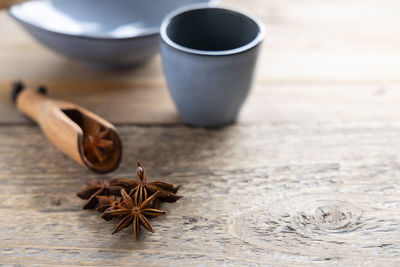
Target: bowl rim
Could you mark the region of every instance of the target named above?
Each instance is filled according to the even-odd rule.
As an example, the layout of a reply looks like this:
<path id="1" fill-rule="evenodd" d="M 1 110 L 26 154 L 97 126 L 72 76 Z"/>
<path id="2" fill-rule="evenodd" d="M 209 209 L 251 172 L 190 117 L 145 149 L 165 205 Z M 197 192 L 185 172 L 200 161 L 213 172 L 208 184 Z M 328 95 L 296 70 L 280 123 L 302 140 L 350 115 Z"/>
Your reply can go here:
<path id="1" fill-rule="evenodd" d="M 156 35 L 160 34 L 161 25 L 158 27 L 149 27 L 145 30 L 137 34 L 130 36 L 121 37 L 113 36 L 93 36 L 82 34 L 75 34 L 63 32 L 58 31 L 45 28 L 29 22 L 25 20 L 13 13 L 12 8 L 22 5 L 27 3 L 22 3 L 10 6 L 7 10 L 7 13 L 13 18 L 20 23 L 29 27 L 34 28 L 38 30 L 50 33 L 78 39 L 94 40 L 109 41 L 114 41 L 118 40 L 119 41 L 130 40 L 140 38 L 152 37 Z M 212 7 L 217 5 L 220 0 L 206 0 L 208 2 L 200 4 L 201 5 Z M 46 1 L 50 2 L 52 0 L 36 0 L 39 1 Z M 187 4 L 182 6 L 184 7 L 192 4 Z M 175 10 L 179 10 L 183 7 L 181 7 Z M 169 12 L 163 19 L 169 14 Z"/>
<path id="2" fill-rule="evenodd" d="M 246 11 L 242 9 L 236 7 L 226 6 L 213 6 L 201 4 L 190 4 L 177 9 L 168 14 L 164 19 L 161 25 L 160 32 L 161 38 L 163 42 L 179 51 L 188 53 L 192 54 L 208 56 L 225 56 L 237 54 L 245 52 L 261 44 L 265 37 L 266 33 L 265 27 L 262 21 L 256 17 L 250 14 Z M 217 9 L 226 11 L 241 15 L 246 17 L 253 21 L 257 25 L 259 29 L 257 36 L 253 40 L 246 44 L 242 46 L 236 48 L 225 50 L 216 51 L 195 49 L 183 46 L 171 40 L 166 32 L 167 28 L 170 23 L 175 17 L 187 12 L 197 10 L 201 10 L 204 9 Z"/>

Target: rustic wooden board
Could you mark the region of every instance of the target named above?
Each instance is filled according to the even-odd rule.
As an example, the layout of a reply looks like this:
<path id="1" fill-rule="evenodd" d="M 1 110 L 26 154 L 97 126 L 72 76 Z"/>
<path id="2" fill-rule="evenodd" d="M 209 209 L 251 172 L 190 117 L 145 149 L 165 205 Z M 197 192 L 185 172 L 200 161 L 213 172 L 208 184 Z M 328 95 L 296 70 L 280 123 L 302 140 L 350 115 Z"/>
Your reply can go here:
<path id="1" fill-rule="evenodd" d="M 390 123 L 400 117 L 400 88 L 399 84 L 369 83 L 312 83 L 300 84 L 284 83 L 259 83 L 254 86 L 253 91 L 245 105 L 239 119 L 240 123 L 248 125 L 259 123 L 282 123 L 291 122 L 301 124 L 330 121 L 334 121 L 338 123 L 347 122 L 364 122 L 372 120 L 378 120 L 382 122 Z M 106 89 L 101 90 L 92 88 L 91 83 L 86 83 L 75 88 L 70 85 L 60 86 L 54 86 L 55 90 L 50 89 L 50 97 L 67 100 L 83 106 L 116 124 L 163 125 L 181 125 L 182 123 L 165 88 L 161 87 L 139 88 L 132 90 L 127 88 L 110 90 Z M 0 106 L 0 114 L 4 115 L 1 119 L 1 123 L 9 125 L 25 123 L 30 121 L 19 113 L 11 103 L 9 94 L 3 96 L 8 103 Z M 115 95 L 121 96 L 117 99 Z M 70 92 L 80 92 L 75 94 Z"/>
<path id="2" fill-rule="evenodd" d="M 102 178 L 116 174 L 125 176 L 134 172 L 135 161 L 140 159 L 148 170 L 149 177 L 183 185 L 180 193 L 185 197 L 175 204 L 164 204 L 167 215 L 153 220 L 156 234 L 143 234 L 138 242 L 134 243 L 131 228 L 113 236 L 109 235 L 115 223 L 103 222 L 96 211 L 81 210 L 82 201 L 74 195 L 86 181 L 97 176 L 86 171 L 50 146 L 37 128 L 28 126 L 1 127 L 0 142 L 2 149 L 0 156 L 0 199 L 2 215 L 0 219 L 0 263 L 42 264 L 125 265 L 152 263 L 156 265 L 195 264 L 229 265 L 314 266 L 398 266 L 400 262 L 400 189 L 398 154 L 400 143 L 400 124 L 389 126 L 377 124 L 310 124 L 308 128 L 289 123 L 279 125 L 249 126 L 238 125 L 219 130 L 189 129 L 183 126 L 162 127 L 119 126 L 126 149 L 120 170 Z"/>

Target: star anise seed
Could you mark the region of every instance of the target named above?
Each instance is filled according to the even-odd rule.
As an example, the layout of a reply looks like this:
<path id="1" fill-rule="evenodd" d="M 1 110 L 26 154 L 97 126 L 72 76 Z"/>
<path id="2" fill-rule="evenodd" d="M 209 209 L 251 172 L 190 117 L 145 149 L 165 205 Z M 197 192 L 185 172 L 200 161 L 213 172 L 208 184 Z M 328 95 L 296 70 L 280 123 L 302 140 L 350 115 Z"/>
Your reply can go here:
<path id="1" fill-rule="evenodd" d="M 112 235 L 131 225 L 132 223 L 133 227 L 134 237 L 136 241 L 139 237 L 140 229 L 141 224 L 146 230 L 150 232 L 154 232 L 154 231 L 147 217 L 151 218 L 159 216 L 165 214 L 165 211 L 160 210 L 156 209 L 150 208 L 161 192 L 156 192 L 151 196 L 142 201 L 135 195 L 134 200 L 129 196 L 123 188 L 121 192 L 121 196 L 122 194 L 121 203 L 122 207 L 120 209 L 104 212 L 113 216 L 125 216 L 115 228 L 112 233 Z"/>
<path id="2" fill-rule="evenodd" d="M 137 186 L 138 186 L 138 182 L 130 178 L 126 178 L 112 177 L 109 182 L 111 185 L 115 185 L 122 186 L 125 190 L 126 192 L 130 192 L 131 190 Z"/>
<path id="3" fill-rule="evenodd" d="M 124 187 L 131 197 L 139 190 L 139 194 L 142 200 L 146 197 L 148 193 L 153 194 L 159 190 L 160 194 L 156 201 L 155 206 L 157 209 L 159 206 L 159 202 L 175 202 L 183 197 L 175 194 L 181 186 L 175 186 L 171 184 L 166 183 L 157 181 L 155 182 L 147 182 L 147 180 L 144 169 L 138 161 L 137 173 L 137 177 L 138 181 L 126 178 L 112 178 L 109 183 L 113 185 L 118 185 Z"/>
<path id="4" fill-rule="evenodd" d="M 113 218 L 113 216 L 107 213 L 104 212 L 106 211 L 110 211 L 119 209 L 123 206 L 121 206 L 121 202 L 117 200 L 118 199 L 114 196 L 96 196 L 97 199 L 99 203 L 99 207 L 97 207 L 97 211 L 102 212 L 102 216 L 101 216 L 104 220 L 109 221 Z"/>
<path id="5" fill-rule="evenodd" d="M 83 199 L 89 199 L 83 207 L 85 209 L 91 209 L 96 207 L 98 203 L 96 196 L 107 196 L 111 195 L 120 196 L 120 194 L 122 187 L 118 185 L 111 185 L 107 182 L 102 182 L 99 180 L 91 180 L 93 181 L 89 181 L 87 186 L 79 192 L 78 191 L 77 196 Z"/>
<path id="6" fill-rule="evenodd" d="M 114 147 L 114 144 L 112 140 L 108 140 L 109 136 L 111 132 L 108 128 L 107 129 L 100 131 L 95 135 L 85 135 L 83 143 L 84 153 L 87 158 L 90 162 L 97 163 L 101 163 L 105 161 Z"/>

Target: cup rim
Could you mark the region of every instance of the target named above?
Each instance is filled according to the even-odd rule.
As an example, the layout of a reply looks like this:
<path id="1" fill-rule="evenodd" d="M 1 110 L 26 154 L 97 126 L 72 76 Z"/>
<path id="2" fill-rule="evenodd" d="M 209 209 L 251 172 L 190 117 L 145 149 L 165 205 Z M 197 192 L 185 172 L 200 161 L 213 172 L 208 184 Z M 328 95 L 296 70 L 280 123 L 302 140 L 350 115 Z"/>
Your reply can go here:
<path id="1" fill-rule="evenodd" d="M 241 53 L 249 50 L 255 47 L 262 42 L 265 36 L 265 28 L 263 23 L 257 18 L 253 16 L 242 10 L 238 10 L 237 8 L 227 7 L 213 6 L 201 4 L 191 4 L 193 5 L 188 5 L 171 12 L 164 19 L 161 25 L 160 32 L 161 37 L 164 42 L 170 46 L 178 50 L 189 53 L 193 54 L 202 55 L 207 55 L 218 56 L 231 55 Z M 171 40 L 168 35 L 166 31 L 173 18 L 187 12 L 197 10 L 203 10 L 201 9 L 222 10 L 231 12 L 247 17 L 255 23 L 259 29 L 257 35 L 253 40 L 242 46 L 232 49 L 216 51 L 195 49 L 183 46 Z"/>

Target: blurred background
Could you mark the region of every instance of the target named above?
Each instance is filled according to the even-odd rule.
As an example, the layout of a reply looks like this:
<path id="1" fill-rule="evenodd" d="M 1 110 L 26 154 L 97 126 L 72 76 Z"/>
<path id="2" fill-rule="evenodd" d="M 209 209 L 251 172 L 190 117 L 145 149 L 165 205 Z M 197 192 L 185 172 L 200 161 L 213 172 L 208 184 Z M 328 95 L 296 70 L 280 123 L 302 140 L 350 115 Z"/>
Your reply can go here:
<path id="1" fill-rule="evenodd" d="M 279 109 L 298 110 L 303 109 L 304 113 L 294 112 L 282 120 L 297 120 L 297 116 L 310 116 L 322 122 L 325 118 L 323 114 L 308 113 L 307 109 L 313 110 L 313 105 L 318 99 L 305 99 L 305 93 L 312 87 L 318 87 L 319 94 L 332 94 L 326 112 L 338 112 L 338 108 L 342 107 L 337 115 L 344 120 L 354 115 L 351 103 L 362 97 L 369 97 L 370 93 L 382 94 L 397 85 L 400 72 L 399 27 L 399 15 L 400 6 L 398 1 L 356 0 L 345 1 L 341 0 L 326 1 L 316 0 L 250 1 L 222 0 L 219 5 L 237 6 L 259 17 L 266 25 L 267 34 L 259 60 L 254 92 L 264 94 L 268 90 L 268 98 L 262 98 L 262 103 L 252 94 L 246 107 L 242 115 L 250 120 L 268 119 L 269 110 L 274 110 L 273 114 L 279 113 Z M 45 83 L 52 88 L 52 96 L 59 97 L 81 104 L 115 122 L 124 122 L 126 117 L 120 112 L 127 112 L 139 122 L 173 122 L 178 120 L 173 106 L 168 96 L 159 56 L 136 69 L 112 72 L 99 71 L 88 67 L 74 60 L 67 59 L 47 49 L 33 40 L 3 9 L 0 13 L 0 73 L 1 97 L 0 114 L 2 121 L 22 121 L 21 116 L 17 113 L 5 112 L 9 107 L 7 95 L 10 81 L 17 79 L 23 79 L 33 84 Z M 105 113 L 99 106 L 103 106 L 106 101 L 112 105 L 117 103 L 122 109 L 110 109 Z M 383 112 L 377 100 L 366 112 Z M 143 105 L 143 99 L 150 103 L 155 98 L 161 98 L 166 100 L 157 102 L 157 110 L 151 105 Z M 263 118 L 252 116 L 261 111 L 266 114 Z M 141 89 L 151 91 L 145 96 L 140 93 Z M 346 90 L 346 97 L 337 91 Z M 135 117 L 139 111 L 143 115 Z"/>

